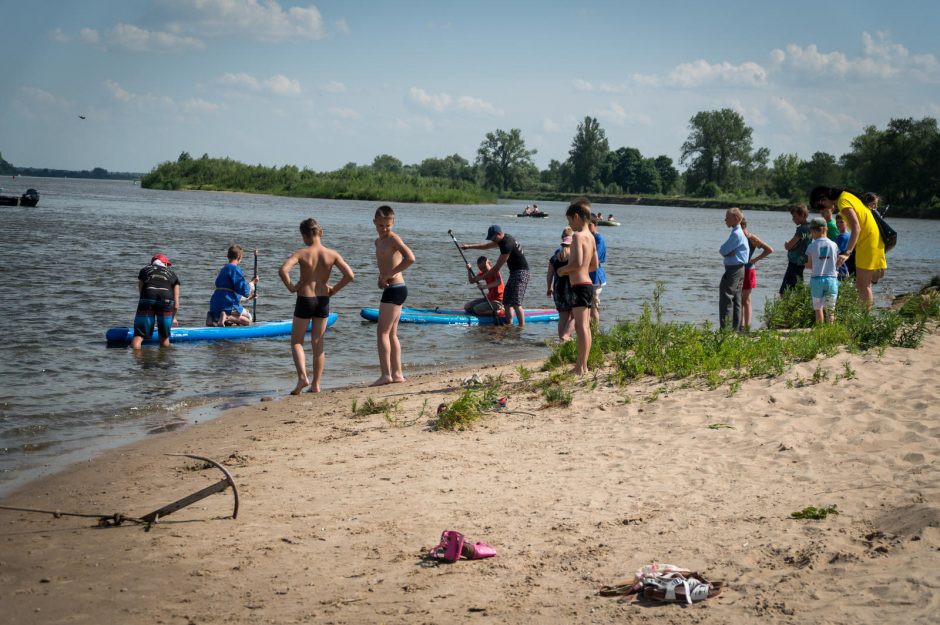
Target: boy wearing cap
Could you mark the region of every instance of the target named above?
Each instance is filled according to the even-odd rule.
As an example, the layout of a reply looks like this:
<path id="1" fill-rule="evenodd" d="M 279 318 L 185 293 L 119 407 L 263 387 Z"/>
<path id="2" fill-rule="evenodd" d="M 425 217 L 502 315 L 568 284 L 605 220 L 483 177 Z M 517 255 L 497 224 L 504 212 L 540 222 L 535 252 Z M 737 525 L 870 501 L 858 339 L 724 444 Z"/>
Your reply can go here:
<path id="1" fill-rule="evenodd" d="M 600 217 L 592 215 L 588 225 L 589 230 L 595 241 L 595 246 L 597 251 L 598 265 L 596 271 L 591 271 L 590 276 L 594 285 L 594 302 L 592 306 L 592 319 L 595 324 L 599 324 L 600 319 L 599 312 L 599 299 L 602 291 L 607 284 L 606 274 L 603 268 L 603 263 L 606 262 L 606 242 L 604 238 L 597 230 L 597 225 Z"/>
<path id="2" fill-rule="evenodd" d="M 157 254 L 152 257 L 150 264 L 139 271 L 138 278 L 139 301 L 134 321 L 134 335 L 131 342 L 132 349 L 140 349 L 143 340 L 151 338 L 156 324 L 161 347 L 170 347 L 170 331 L 179 308 L 179 297 L 180 281 L 174 272 L 168 268 L 172 264 L 164 254 Z"/>
<path id="3" fill-rule="evenodd" d="M 803 204 L 797 204 L 790 208 L 792 222 L 797 226 L 793 237 L 785 243 L 784 247 L 787 251 L 788 265 L 778 293 L 783 296 L 786 290 L 795 286 L 799 282 L 803 282 L 803 274 L 806 261 L 806 250 L 811 240 L 809 230 L 808 219 L 808 208 Z"/>
<path id="4" fill-rule="evenodd" d="M 474 282 L 484 281 L 488 284 L 494 280 L 504 264 L 508 266 L 510 274 L 505 286 L 503 302 L 506 312 L 506 322 L 511 325 L 513 310 L 517 316 L 519 327 L 524 326 L 525 321 L 523 306 L 523 302 L 530 276 L 529 269 L 522 247 L 512 236 L 504 232 L 500 226 L 494 224 L 489 227 L 486 237 L 487 242 L 475 244 L 460 244 L 463 250 L 471 249 L 484 250 L 499 247 L 500 255 L 492 269 L 481 275 L 474 278 Z"/>
<path id="5" fill-rule="evenodd" d="M 839 254 L 839 249 L 835 242 L 827 238 L 827 221 L 821 217 L 816 217 L 810 223 L 810 229 L 812 240 L 806 251 L 807 259 L 806 266 L 811 269 L 810 287 L 816 322 L 834 321 L 834 313 L 837 300 L 839 287 L 838 282 L 837 261 Z"/>

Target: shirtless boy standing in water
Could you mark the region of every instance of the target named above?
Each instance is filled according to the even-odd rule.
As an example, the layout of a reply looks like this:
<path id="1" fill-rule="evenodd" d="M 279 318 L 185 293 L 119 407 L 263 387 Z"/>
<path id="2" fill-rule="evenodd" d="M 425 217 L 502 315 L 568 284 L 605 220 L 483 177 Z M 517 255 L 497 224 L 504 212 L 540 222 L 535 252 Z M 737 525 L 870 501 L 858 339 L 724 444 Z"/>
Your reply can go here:
<path id="1" fill-rule="evenodd" d="M 591 205 L 587 198 L 581 197 L 574 200 L 566 211 L 566 218 L 573 231 L 572 242 L 570 247 L 568 264 L 556 270 L 559 276 L 569 276 L 571 286 L 572 314 L 574 319 L 577 338 L 577 362 L 572 372 L 577 375 L 584 375 L 588 370 L 588 358 L 592 342 L 590 323 L 592 306 L 594 301 L 594 286 L 589 273 L 598 269 L 598 258 L 595 240 L 587 225 L 592 218 Z"/>
<path id="2" fill-rule="evenodd" d="M 291 334 L 291 348 L 298 381 L 291 395 L 297 395 L 309 384 L 309 392 L 319 392 L 321 377 L 325 362 L 323 336 L 327 326 L 330 298 L 354 279 L 354 273 L 338 252 L 321 245 L 322 228 L 315 219 L 309 218 L 300 223 L 300 231 L 306 247 L 297 250 L 280 266 L 279 275 L 289 291 L 297 294 Z M 308 379 L 303 343 L 307 328 L 312 319 L 311 342 L 313 357 L 313 380 Z M 343 277 L 331 287 L 328 282 L 334 265 L 341 271 Z M 300 264 L 300 278 L 296 284 L 292 284 L 290 272 L 294 266 Z"/>
<path id="3" fill-rule="evenodd" d="M 400 344 L 397 335 L 397 330 L 402 306 L 407 296 L 407 289 L 402 273 L 415 262 L 414 254 L 392 230 L 394 223 L 394 213 L 391 207 L 384 205 L 377 208 L 373 222 L 379 237 L 375 241 L 377 266 L 379 271 L 378 288 L 383 289 L 379 311 L 377 334 L 377 345 L 381 372 L 381 376 L 370 386 L 375 386 L 405 381 L 402 369 Z"/>

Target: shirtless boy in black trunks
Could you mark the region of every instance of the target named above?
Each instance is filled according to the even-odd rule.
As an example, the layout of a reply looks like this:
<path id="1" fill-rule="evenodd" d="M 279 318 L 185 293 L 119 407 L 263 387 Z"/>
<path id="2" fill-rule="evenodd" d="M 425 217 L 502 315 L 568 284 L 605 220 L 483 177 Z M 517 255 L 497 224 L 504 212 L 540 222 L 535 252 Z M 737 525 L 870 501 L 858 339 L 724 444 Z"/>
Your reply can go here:
<path id="1" fill-rule="evenodd" d="M 289 291 L 297 294 L 291 334 L 291 348 L 298 381 L 291 395 L 297 395 L 309 384 L 309 392 L 319 392 L 321 377 L 325 362 L 323 338 L 327 325 L 330 298 L 354 279 L 354 273 L 338 252 L 322 245 L 320 239 L 323 230 L 315 219 L 309 218 L 300 223 L 300 230 L 303 240 L 307 247 L 297 250 L 280 266 L 279 275 Z M 309 380 L 306 370 L 306 359 L 303 346 L 304 336 L 312 319 L 311 343 L 313 355 L 313 379 Z M 343 277 L 331 287 L 328 282 L 334 265 L 341 271 Z M 295 284 L 291 282 L 290 272 L 295 265 L 300 265 L 300 280 Z"/>
<path id="2" fill-rule="evenodd" d="M 582 375 L 588 372 L 587 362 L 592 342 L 590 323 L 591 311 L 594 299 L 594 286 L 590 276 L 590 271 L 597 271 L 598 259 L 595 241 L 587 226 L 591 219 L 591 203 L 585 198 L 581 197 L 574 200 L 566 211 L 566 217 L 569 225 L 574 232 L 570 248 L 568 264 L 556 270 L 559 276 L 568 276 L 571 284 L 572 314 L 574 318 L 577 338 L 577 362 L 571 373 Z"/>
<path id="3" fill-rule="evenodd" d="M 394 212 L 391 207 L 383 205 L 376 210 L 373 222 L 379 237 L 375 241 L 377 266 L 379 271 L 378 286 L 383 292 L 380 302 L 377 332 L 377 347 L 380 364 L 381 376 L 370 386 L 375 386 L 405 381 L 401 361 L 401 350 L 397 332 L 402 306 L 407 296 L 407 289 L 402 273 L 415 262 L 415 256 L 410 249 L 392 229 L 394 222 Z"/>

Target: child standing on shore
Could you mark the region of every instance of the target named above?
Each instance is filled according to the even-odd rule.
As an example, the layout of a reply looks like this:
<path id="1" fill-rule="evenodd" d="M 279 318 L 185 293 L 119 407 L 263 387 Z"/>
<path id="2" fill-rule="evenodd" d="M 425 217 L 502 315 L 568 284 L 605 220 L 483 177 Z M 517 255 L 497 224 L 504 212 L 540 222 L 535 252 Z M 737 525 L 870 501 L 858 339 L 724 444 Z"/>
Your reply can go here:
<path id="1" fill-rule="evenodd" d="M 402 273 L 415 262 L 415 256 L 411 250 L 392 229 L 394 222 L 394 212 L 391 207 L 384 205 L 377 208 L 373 220 L 378 236 L 375 242 L 377 266 L 379 271 L 378 288 L 383 289 L 379 310 L 377 333 L 377 346 L 381 375 L 371 386 L 375 386 L 405 381 L 401 361 L 401 350 L 397 332 L 402 306 L 407 297 L 407 287 Z"/>
<path id="2" fill-rule="evenodd" d="M 590 271 L 596 271 L 598 266 L 597 250 L 594 239 L 588 228 L 592 216 L 590 201 L 582 197 L 574 200 L 566 211 L 566 218 L 573 231 L 568 263 L 556 271 L 559 276 L 567 276 L 570 280 L 572 312 L 577 336 L 577 362 L 572 371 L 575 375 L 582 375 L 588 372 L 588 361 L 592 340 L 590 323 L 592 306 L 594 301 L 594 285 L 590 276 Z"/>
<path id="3" fill-rule="evenodd" d="M 839 253 L 836 243 L 827 238 L 827 223 L 825 219 L 820 217 L 812 220 L 810 227 L 812 242 L 807 249 L 807 261 L 806 266 L 811 269 L 810 290 L 817 324 L 834 321 L 835 311 L 839 288 L 837 274 L 837 260 Z"/>
<path id="4" fill-rule="evenodd" d="M 786 290 L 793 287 L 799 282 L 803 282 L 803 276 L 806 259 L 806 250 L 810 242 L 809 226 L 807 222 L 808 210 L 804 204 L 796 204 L 790 210 L 792 221 L 797 226 L 793 237 L 783 245 L 787 251 L 788 264 L 779 292 L 781 297 Z"/>
<path id="5" fill-rule="evenodd" d="M 573 230 L 567 226 L 562 233 L 560 246 L 549 259 L 547 275 L 547 296 L 553 299 L 555 307 L 559 314 L 557 328 L 559 339 L 563 341 L 569 341 L 574 330 L 570 292 L 570 281 L 567 276 L 559 276 L 557 271 L 568 263 L 570 247 L 572 240 Z"/>
<path id="6" fill-rule="evenodd" d="M 354 273 L 338 252 L 321 245 L 322 228 L 314 218 L 302 221 L 299 228 L 306 247 L 297 250 L 280 266 L 279 275 L 289 292 L 297 294 L 291 333 L 291 351 L 297 375 L 297 384 L 290 394 L 297 395 L 309 384 L 309 392 L 320 392 L 320 381 L 325 363 L 323 336 L 326 330 L 330 309 L 330 297 L 354 280 Z M 303 344 L 308 325 L 311 325 L 311 343 L 313 358 L 313 380 L 307 377 L 306 360 Z M 331 287 L 328 282 L 334 265 L 341 271 L 343 277 Z M 295 284 L 291 282 L 290 272 L 295 265 L 300 265 L 300 280 Z"/>
<path id="7" fill-rule="evenodd" d="M 252 317 L 249 311 L 241 305 L 241 298 L 251 299 L 255 287 L 259 280 L 256 275 L 251 281 L 246 281 L 240 266 L 243 256 L 243 249 L 240 245 L 234 244 L 227 249 L 228 263 L 221 269 L 215 281 L 215 290 L 210 300 L 209 310 L 206 321 L 206 326 L 216 326 L 235 325 L 246 326 L 251 324 Z"/>

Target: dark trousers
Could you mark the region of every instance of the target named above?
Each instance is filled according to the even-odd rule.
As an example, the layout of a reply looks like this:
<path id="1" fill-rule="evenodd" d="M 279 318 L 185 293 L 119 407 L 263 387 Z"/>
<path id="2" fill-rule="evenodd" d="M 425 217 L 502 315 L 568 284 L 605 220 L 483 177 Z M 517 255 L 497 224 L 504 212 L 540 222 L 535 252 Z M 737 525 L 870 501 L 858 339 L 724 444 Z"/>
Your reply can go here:
<path id="1" fill-rule="evenodd" d="M 719 305 L 719 322 L 722 329 L 727 328 L 730 316 L 732 323 L 732 329 L 737 330 L 741 327 L 742 315 L 742 291 L 745 274 L 745 265 L 725 265 L 725 271 L 720 282 Z"/>
<path id="2" fill-rule="evenodd" d="M 778 293 L 782 296 L 786 290 L 795 286 L 799 282 L 803 282 L 804 265 L 791 262 L 789 262 L 782 282 Z"/>

